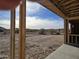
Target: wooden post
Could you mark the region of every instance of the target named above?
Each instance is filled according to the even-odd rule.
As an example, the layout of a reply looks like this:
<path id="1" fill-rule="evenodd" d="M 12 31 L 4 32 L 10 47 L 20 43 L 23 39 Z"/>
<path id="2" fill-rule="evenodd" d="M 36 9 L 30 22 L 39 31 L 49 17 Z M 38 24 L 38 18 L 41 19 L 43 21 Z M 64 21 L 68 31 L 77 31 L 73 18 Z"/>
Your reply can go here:
<path id="1" fill-rule="evenodd" d="M 68 37 L 69 31 L 68 20 L 66 18 L 64 21 L 64 42 L 65 44 L 68 43 L 69 39 L 69 35 Z"/>
<path id="2" fill-rule="evenodd" d="M 15 59 L 15 9 L 14 9 L 12 10 L 11 11 L 11 34 L 10 47 L 10 59 Z"/>
<path id="3" fill-rule="evenodd" d="M 20 39 L 19 45 L 20 43 L 19 48 L 19 59 L 25 59 L 25 41 L 26 37 L 25 39 L 26 31 L 26 0 L 23 0 L 22 4 L 20 6 L 20 15 L 19 28 L 20 28 L 19 33 L 19 41 Z"/>

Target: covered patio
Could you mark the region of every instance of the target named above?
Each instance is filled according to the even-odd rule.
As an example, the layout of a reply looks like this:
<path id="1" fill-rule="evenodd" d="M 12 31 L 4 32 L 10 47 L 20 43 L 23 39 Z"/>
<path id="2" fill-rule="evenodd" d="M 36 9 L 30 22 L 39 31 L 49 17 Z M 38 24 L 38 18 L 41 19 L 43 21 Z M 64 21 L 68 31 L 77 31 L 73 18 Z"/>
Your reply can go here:
<path id="1" fill-rule="evenodd" d="M 58 15 L 64 19 L 64 34 L 65 32 L 64 37 L 64 43 L 72 45 L 79 46 L 78 41 L 78 37 L 79 31 L 78 33 L 79 27 L 78 29 L 79 22 L 78 17 L 79 19 L 79 1 L 77 0 L 42 0 L 44 1 L 38 0 L 31 0 L 29 1 L 36 2 L 47 8 Z"/>
<path id="2" fill-rule="evenodd" d="M 79 19 L 78 21 L 79 17 L 79 1 L 77 0 L 31 0 L 32 2 L 36 2 L 41 4 L 43 6 L 47 8 L 58 15 L 64 19 L 64 45 L 63 45 L 57 50 L 48 56 L 46 59 L 79 59 L 78 54 L 79 56 L 79 51 L 78 53 L 79 47 L 78 49 L 79 45 L 79 30 L 78 32 L 79 28 L 78 25 L 79 27 Z"/>
<path id="3" fill-rule="evenodd" d="M 79 48 L 78 49 L 79 45 L 79 30 L 78 32 L 79 28 L 78 29 L 79 25 L 79 19 L 78 21 L 79 17 L 79 1 L 77 0 L 30 0 L 28 1 L 36 2 L 47 8 L 58 15 L 64 19 L 64 45 L 61 47 L 56 51 L 52 54 L 47 57 L 46 59 L 60 59 L 58 58 L 63 59 L 63 58 L 68 59 L 79 59 L 78 54 L 79 56 L 79 50 L 78 52 Z M 25 37 L 26 31 L 25 33 L 26 25 L 26 0 L 6 0 L 8 1 L 4 0 L 1 0 L 0 3 L 0 10 L 10 10 L 11 12 L 11 25 L 10 23 L 11 27 L 11 35 L 10 39 L 11 37 L 10 46 L 10 58 L 8 59 L 15 59 L 15 13 L 16 13 L 15 9 L 19 4 L 20 6 L 20 12 L 19 27 L 19 41 L 20 39 L 19 46 L 19 59 L 25 59 Z M 64 53 L 61 53 L 62 52 Z"/>

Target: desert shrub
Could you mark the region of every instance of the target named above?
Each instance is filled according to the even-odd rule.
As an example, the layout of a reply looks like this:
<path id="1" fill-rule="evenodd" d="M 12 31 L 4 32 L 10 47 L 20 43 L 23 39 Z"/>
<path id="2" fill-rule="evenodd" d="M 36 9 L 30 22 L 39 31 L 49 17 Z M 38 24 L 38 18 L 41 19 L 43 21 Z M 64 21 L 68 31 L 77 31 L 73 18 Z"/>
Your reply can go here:
<path id="1" fill-rule="evenodd" d="M 60 35 L 60 29 L 58 29 L 56 33 L 58 35 Z"/>
<path id="2" fill-rule="evenodd" d="M 50 34 L 52 35 L 56 32 L 54 30 L 50 30 Z"/>
<path id="3" fill-rule="evenodd" d="M 60 35 L 60 32 L 56 32 L 56 35 Z"/>
<path id="4" fill-rule="evenodd" d="M 45 35 L 45 29 L 40 29 L 39 34 L 44 35 Z"/>
<path id="5" fill-rule="evenodd" d="M 19 33 L 19 29 L 15 29 L 15 33 Z"/>
<path id="6" fill-rule="evenodd" d="M 60 35 L 60 29 L 51 29 L 50 32 L 51 35 L 55 34 L 56 35 Z"/>

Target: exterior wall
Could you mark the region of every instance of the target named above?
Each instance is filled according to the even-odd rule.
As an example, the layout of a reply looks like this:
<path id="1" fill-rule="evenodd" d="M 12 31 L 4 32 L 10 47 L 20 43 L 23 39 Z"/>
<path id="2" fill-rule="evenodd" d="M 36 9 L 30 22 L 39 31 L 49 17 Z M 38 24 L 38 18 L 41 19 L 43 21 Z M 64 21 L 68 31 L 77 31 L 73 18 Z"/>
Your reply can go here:
<path id="1" fill-rule="evenodd" d="M 70 25 L 70 29 L 67 30 L 70 30 L 70 34 L 69 32 L 67 33 L 65 34 L 67 34 L 69 38 L 67 38 L 67 44 L 68 44 L 79 47 L 79 21 L 77 20 L 73 20 L 69 21 Z"/>

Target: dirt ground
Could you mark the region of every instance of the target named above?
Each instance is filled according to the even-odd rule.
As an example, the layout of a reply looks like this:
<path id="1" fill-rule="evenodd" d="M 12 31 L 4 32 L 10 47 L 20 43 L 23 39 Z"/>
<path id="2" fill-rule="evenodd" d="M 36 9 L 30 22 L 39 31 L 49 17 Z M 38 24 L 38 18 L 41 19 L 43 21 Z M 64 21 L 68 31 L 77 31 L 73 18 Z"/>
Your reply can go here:
<path id="1" fill-rule="evenodd" d="M 54 51 L 63 44 L 64 39 L 64 35 L 35 35 L 27 34 L 26 37 L 26 59 L 43 59 L 48 56 L 48 55 Z M 10 53 L 7 53 L 11 50 L 9 49 L 10 45 L 10 35 L 8 34 L 6 35 L 0 35 L 0 46 L 1 48 L 0 49 L 2 49 L 4 50 L 0 50 L 0 55 L 3 54 L 6 55 Z M 19 49 L 18 48 L 18 44 L 17 46 L 18 42 L 18 38 L 19 38 L 17 34 L 16 35 L 16 49 Z M 3 51 L 3 53 L 1 53 L 1 51 Z M 17 51 L 19 50 L 15 50 Z M 17 53 L 18 53 L 19 52 L 17 52 Z"/>

